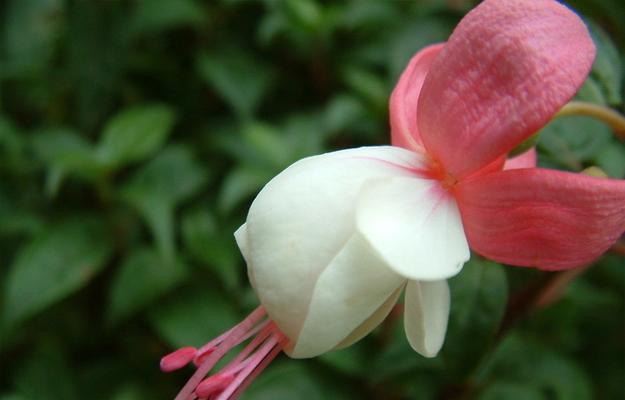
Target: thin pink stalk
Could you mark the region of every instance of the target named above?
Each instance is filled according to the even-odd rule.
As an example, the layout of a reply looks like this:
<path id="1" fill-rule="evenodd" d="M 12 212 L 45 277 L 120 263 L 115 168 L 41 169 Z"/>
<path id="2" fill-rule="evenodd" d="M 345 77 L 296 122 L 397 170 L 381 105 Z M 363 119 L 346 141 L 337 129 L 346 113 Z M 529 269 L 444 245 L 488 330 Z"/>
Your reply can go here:
<path id="1" fill-rule="evenodd" d="M 267 321 L 263 326 L 263 328 L 260 332 L 237 356 L 224 367 L 224 371 L 231 367 L 236 365 L 242 362 L 257 348 L 264 343 L 267 338 L 276 330 L 274 324 Z"/>
<path id="2" fill-rule="evenodd" d="M 285 338 L 283 335 L 279 342 L 271 351 L 262 361 L 252 372 L 239 386 L 233 394 L 230 400 L 236 400 L 243 392 L 255 379 L 273 360 L 282 350 L 287 342 L 286 336 Z"/>
<path id="3" fill-rule="evenodd" d="M 177 400 L 186 400 L 194 398 L 193 392 L 195 388 L 221 358 L 233 347 L 239 344 L 241 340 L 248 332 L 265 314 L 264 307 L 260 306 L 251 313 L 251 314 L 235 327 L 229 331 L 229 335 L 223 339 L 221 344 L 199 365 L 196 371 L 174 399 Z"/>
<path id="4" fill-rule="evenodd" d="M 258 351 L 251 356 L 251 360 L 248 365 L 244 368 L 228 386 L 215 400 L 228 400 L 230 397 L 242 383 L 254 370 L 262 361 L 276 346 L 280 342 L 282 335 L 278 333 L 275 333 L 270 336 Z"/>
<path id="5" fill-rule="evenodd" d="M 212 340 L 204 345 L 198 350 L 194 359 L 194 363 L 197 367 L 202 363 L 202 359 L 206 354 L 211 352 L 236 330 L 244 323 L 248 320 L 253 319 L 255 323 L 262 318 L 265 314 L 265 309 L 261 306 L 260 306 L 252 312 L 249 316 L 238 324 L 233 327 L 216 338 Z M 262 328 L 262 323 L 261 326 L 257 327 L 249 331 L 247 336 L 242 340 L 245 340 L 255 334 L 258 330 Z"/>

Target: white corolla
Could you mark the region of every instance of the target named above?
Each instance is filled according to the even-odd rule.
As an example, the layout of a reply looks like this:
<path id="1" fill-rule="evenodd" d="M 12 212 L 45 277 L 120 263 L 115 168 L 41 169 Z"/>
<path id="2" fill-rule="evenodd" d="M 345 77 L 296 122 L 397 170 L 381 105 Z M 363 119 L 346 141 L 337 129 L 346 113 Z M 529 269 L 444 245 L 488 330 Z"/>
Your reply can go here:
<path id="1" fill-rule="evenodd" d="M 449 309 L 449 291 L 445 279 L 458 273 L 470 254 L 456 202 L 441 180 L 431 176 L 432 165 L 425 155 L 395 147 L 386 146 L 344 150 L 304 159 L 292 165 L 267 184 L 252 204 L 246 222 L 234 235 L 247 263 L 250 281 L 271 319 L 290 340 L 286 350 L 291 357 L 312 357 L 357 341 L 378 325 L 387 316 L 405 286 L 405 326 L 408 339 L 414 349 L 425 356 L 435 356 L 443 344 Z"/>

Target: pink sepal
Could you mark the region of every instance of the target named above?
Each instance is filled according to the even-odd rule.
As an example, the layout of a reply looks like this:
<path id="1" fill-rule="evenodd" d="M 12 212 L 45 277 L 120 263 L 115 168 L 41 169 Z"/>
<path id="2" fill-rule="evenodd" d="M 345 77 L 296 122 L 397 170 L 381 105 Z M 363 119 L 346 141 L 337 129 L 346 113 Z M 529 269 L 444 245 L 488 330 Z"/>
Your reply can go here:
<path id="1" fill-rule="evenodd" d="M 558 2 L 550 0 L 486 0 L 464 17 L 432 64 L 421 89 L 417 110 L 417 124 L 424 146 L 446 170 L 460 180 L 470 175 L 503 154 L 507 153 L 540 128 L 574 95 L 589 73 L 595 54 L 595 47 L 585 26 L 578 16 Z"/>
<path id="2" fill-rule="evenodd" d="M 392 145 L 402 147 L 411 150 L 415 150 L 423 146 L 417 127 L 417 105 L 420 91 L 431 64 L 445 44 L 443 43 L 429 46 L 419 51 L 410 61 L 400 78 L 392 93 L 390 100 L 390 114 L 391 136 Z"/>
<path id="3" fill-rule="evenodd" d="M 590 177 L 583 175 L 543 169 L 514 169 L 475 177 L 459 183 L 455 192 L 462 216 L 464 228 L 472 249 L 488 258 L 505 263 L 520 266 L 529 266 L 547 270 L 560 270 L 585 265 L 604 253 L 620 236 L 625 230 L 625 181 Z"/>
<path id="4" fill-rule="evenodd" d="M 511 158 L 507 159 L 504 166 L 504 170 L 514 169 L 529 168 L 535 168 L 537 164 L 537 154 L 536 149 L 533 147 L 521 154 Z"/>

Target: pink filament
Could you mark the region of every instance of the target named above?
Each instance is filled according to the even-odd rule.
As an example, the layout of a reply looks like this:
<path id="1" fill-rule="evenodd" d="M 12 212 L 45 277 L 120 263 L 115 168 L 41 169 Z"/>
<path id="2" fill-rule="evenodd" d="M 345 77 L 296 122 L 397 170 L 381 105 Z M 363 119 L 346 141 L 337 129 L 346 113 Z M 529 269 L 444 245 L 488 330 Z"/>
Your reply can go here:
<path id="1" fill-rule="evenodd" d="M 192 361 L 197 367 L 196 371 L 178 394 L 174 400 L 192 400 L 198 398 L 210 398 L 216 400 L 231 400 L 237 398 L 251 382 L 270 362 L 283 349 L 287 342 L 287 338 L 267 316 L 262 305 L 252 312 L 249 316 L 236 326 L 206 344 L 197 350 L 188 347 L 180 349 L 164 357 L 161 361 L 161 369 L 167 372 L 181 367 Z M 217 373 L 205 378 L 208 373 L 223 356 L 234 347 L 248 339 L 254 337 L 239 354 Z"/>

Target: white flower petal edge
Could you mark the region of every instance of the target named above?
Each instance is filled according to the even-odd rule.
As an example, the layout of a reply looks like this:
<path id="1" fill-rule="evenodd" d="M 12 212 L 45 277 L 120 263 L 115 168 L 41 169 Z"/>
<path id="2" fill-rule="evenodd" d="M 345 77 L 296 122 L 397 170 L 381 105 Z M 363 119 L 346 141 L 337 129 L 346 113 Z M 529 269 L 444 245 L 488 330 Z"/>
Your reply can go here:
<path id="1" fill-rule="evenodd" d="M 295 347 L 287 350 L 291 357 L 300 358 L 313 357 L 333 349 L 380 308 L 393 293 L 404 284 L 405 278 L 397 274 L 380 262 L 375 253 L 361 236 L 356 233 L 347 243 L 320 276 L 315 287 L 306 318 Z"/>
<path id="2" fill-rule="evenodd" d="M 292 341 L 297 341 L 307 316 L 310 303 L 319 277 L 341 251 L 354 233 L 354 208 L 359 191 L 365 181 L 376 178 L 402 176 L 412 176 L 414 169 L 424 168 L 424 156 L 397 147 L 383 146 L 345 150 L 299 160 L 269 182 L 258 195 L 251 206 L 244 229 L 237 237 L 247 261 L 249 274 L 256 292 L 271 318 Z"/>
<path id="3" fill-rule="evenodd" d="M 340 349 L 348 347 L 355 343 L 371 332 L 375 328 L 387 317 L 397 303 L 399 297 L 404 290 L 405 284 L 402 284 L 402 286 L 398 287 L 393 294 L 387 298 L 387 299 L 371 316 L 355 329 L 341 342 L 333 349 Z"/>
<path id="4" fill-rule="evenodd" d="M 367 239 L 373 248 L 377 250 L 383 260 L 400 275 L 413 280 L 438 280 L 451 277 L 459 273 L 462 266 L 470 258 L 470 251 L 463 228 L 460 214 L 455 199 L 441 185 L 438 180 L 398 177 L 389 179 L 377 179 L 366 182 L 359 196 L 356 213 L 357 228 Z"/>
<path id="5" fill-rule="evenodd" d="M 426 357 L 435 357 L 443 345 L 446 332 L 450 306 L 450 293 L 446 280 L 427 282 L 409 281 L 406 287 L 405 294 L 404 326 L 409 343 L 414 350 Z"/>

